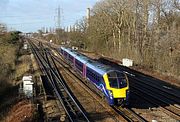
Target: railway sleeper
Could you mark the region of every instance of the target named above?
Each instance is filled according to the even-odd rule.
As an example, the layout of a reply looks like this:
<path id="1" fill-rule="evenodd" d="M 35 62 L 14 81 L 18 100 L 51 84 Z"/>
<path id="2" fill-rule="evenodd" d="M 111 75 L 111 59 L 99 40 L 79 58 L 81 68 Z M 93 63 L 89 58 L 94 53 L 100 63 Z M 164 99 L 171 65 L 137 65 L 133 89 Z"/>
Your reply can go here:
<path id="1" fill-rule="evenodd" d="M 63 92 L 65 91 L 64 88 L 61 88 L 60 91 Z"/>

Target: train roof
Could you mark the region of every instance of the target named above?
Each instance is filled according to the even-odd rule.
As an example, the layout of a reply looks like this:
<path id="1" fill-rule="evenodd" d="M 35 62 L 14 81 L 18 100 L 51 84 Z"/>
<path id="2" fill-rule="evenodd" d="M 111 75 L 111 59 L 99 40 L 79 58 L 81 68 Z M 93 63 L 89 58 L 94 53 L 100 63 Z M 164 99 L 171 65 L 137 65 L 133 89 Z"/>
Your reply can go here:
<path id="1" fill-rule="evenodd" d="M 76 58 L 75 56 L 75 58 L 84 64 L 85 64 L 89 61 L 87 60 L 91 60 L 91 59 L 85 56 L 80 54 L 79 56 L 78 54 Z"/>
<path id="2" fill-rule="evenodd" d="M 78 56 L 77 55 L 74 51 L 75 50 L 73 50 L 69 48 L 67 49 L 69 54 L 74 57 Z"/>
<path id="3" fill-rule="evenodd" d="M 86 66 L 94 70 L 100 74 L 101 75 L 103 75 L 108 72 L 112 70 L 113 70 L 113 68 L 109 66 L 103 64 L 96 61 L 95 61 L 91 60 L 93 61 L 88 61 L 86 65 L 88 65 Z"/>
<path id="4" fill-rule="evenodd" d="M 68 53 L 69 53 L 71 52 L 67 49 L 69 48 L 62 47 L 60 48 Z"/>
<path id="5" fill-rule="evenodd" d="M 91 59 L 87 57 L 88 56 L 83 55 L 80 53 L 79 53 L 76 51 L 72 49 L 68 48 L 67 50 L 70 55 L 71 55 L 84 64 L 86 64 L 87 61 Z"/>
<path id="6" fill-rule="evenodd" d="M 95 61 L 88 57 L 76 51 L 69 48 L 67 48 L 61 47 L 61 49 L 65 50 L 67 52 L 71 55 L 73 56 L 78 60 L 84 64 L 86 64 L 86 66 L 92 69 L 101 75 L 104 75 L 106 73 L 114 70 L 115 69 L 111 67 L 98 62 L 99 61 Z"/>

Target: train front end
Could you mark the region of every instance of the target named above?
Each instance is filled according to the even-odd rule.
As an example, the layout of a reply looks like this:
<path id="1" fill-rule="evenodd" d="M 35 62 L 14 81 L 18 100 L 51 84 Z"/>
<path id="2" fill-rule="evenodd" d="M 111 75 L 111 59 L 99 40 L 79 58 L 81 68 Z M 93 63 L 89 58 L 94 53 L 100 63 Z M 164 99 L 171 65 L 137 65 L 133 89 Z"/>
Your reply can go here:
<path id="1" fill-rule="evenodd" d="M 126 75 L 126 74 L 123 73 L 118 71 L 111 71 L 107 73 L 103 76 L 105 82 L 107 91 L 108 93 L 108 97 L 106 97 L 110 105 L 128 105 L 129 93 L 129 84 L 128 79 Z"/>

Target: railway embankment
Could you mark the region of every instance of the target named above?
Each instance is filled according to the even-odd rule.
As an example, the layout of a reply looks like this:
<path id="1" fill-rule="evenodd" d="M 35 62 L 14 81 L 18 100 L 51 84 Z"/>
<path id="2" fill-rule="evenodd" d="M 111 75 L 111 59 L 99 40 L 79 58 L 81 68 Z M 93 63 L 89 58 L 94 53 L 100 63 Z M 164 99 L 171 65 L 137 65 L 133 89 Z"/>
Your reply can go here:
<path id="1" fill-rule="evenodd" d="M 28 51 L 23 49 L 23 44 L 25 40 L 17 35 L 15 33 L 15 35 L 7 33 L 8 34 L 2 35 L 0 37 L 0 87 L 0 121 L 8 121 L 13 122 L 29 120 L 33 120 L 36 115 L 35 108 L 36 106 L 29 100 L 21 96 L 19 90 L 20 84 L 22 83 L 22 79 L 23 75 L 28 74 L 32 72 L 32 62 L 31 57 Z"/>
<path id="2" fill-rule="evenodd" d="M 14 96 L 18 95 L 16 94 L 18 90 L 17 85 L 16 87 L 13 83 L 13 81 L 15 77 L 16 62 L 19 56 L 19 52 L 18 54 L 21 44 L 21 40 L 19 37 L 17 32 L 8 32 L 4 33 L 0 33 L 0 120 L 2 120 L 9 110 L 12 105 L 17 101 Z"/>

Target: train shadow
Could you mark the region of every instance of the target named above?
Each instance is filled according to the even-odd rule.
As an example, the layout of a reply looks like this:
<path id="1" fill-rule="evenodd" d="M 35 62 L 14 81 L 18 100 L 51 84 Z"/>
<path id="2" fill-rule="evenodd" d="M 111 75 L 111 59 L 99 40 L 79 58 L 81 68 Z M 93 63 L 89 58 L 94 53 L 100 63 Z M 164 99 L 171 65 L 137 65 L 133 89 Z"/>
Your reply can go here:
<path id="1" fill-rule="evenodd" d="M 131 108 L 142 109 L 149 109 L 158 108 L 159 106 L 163 106 L 161 105 L 154 105 L 148 102 L 141 97 L 136 95 L 137 94 L 131 93 L 129 101 L 129 105 L 125 107 Z"/>
<path id="2" fill-rule="evenodd" d="M 99 112 L 95 111 L 95 112 L 88 113 L 88 115 L 91 119 L 92 118 L 94 119 L 90 121 L 94 122 L 93 121 L 95 122 L 98 121 L 106 121 L 104 120 L 110 121 L 111 118 L 112 120 L 112 116 L 109 116 L 111 115 L 107 112 Z"/>
<path id="3" fill-rule="evenodd" d="M 148 75 L 142 73 L 134 70 L 127 67 L 122 66 L 115 62 L 111 60 L 103 58 L 100 58 L 96 60 L 104 64 L 109 65 L 117 69 L 118 70 L 124 71 L 129 73 L 130 94 L 129 105 L 127 106 L 131 108 L 142 109 L 152 109 L 160 107 L 164 107 L 177 104 L 178 106 L 180 102 L 178 98 L 179 98 L 178 96 L 180 96 L 180 88 L 177 87 L 167 83 L 168 82 L 163 81 Z M 167 86 L 166 87 L 168 88 L 164 89 L 169 92 L 172 92 L 171 95 L 169 94 L 162 91 L 156 88 L 154 92 L 153 90 L 151 91 L 155 93 L 153 95 L 150 90 L 151 89 L 153 88 L 148 85 L 145 85 L 139 81 L 135 80 L 138 79 L 144 81 L 144 82 L 148 82 L 152 84 L 157 87 Z M 131 75 L 132 75 L 137 79 L 135 79 L 133 79 Z M 174 93 L 177 96 L 173 96 L 172 95 Z M 167 99 L 170 98 L 172 98 L 171 99 Z M 148 92 L 149 89 L 149 94 Z M 165 95 L 167 94 L 167 96 Z"/>

